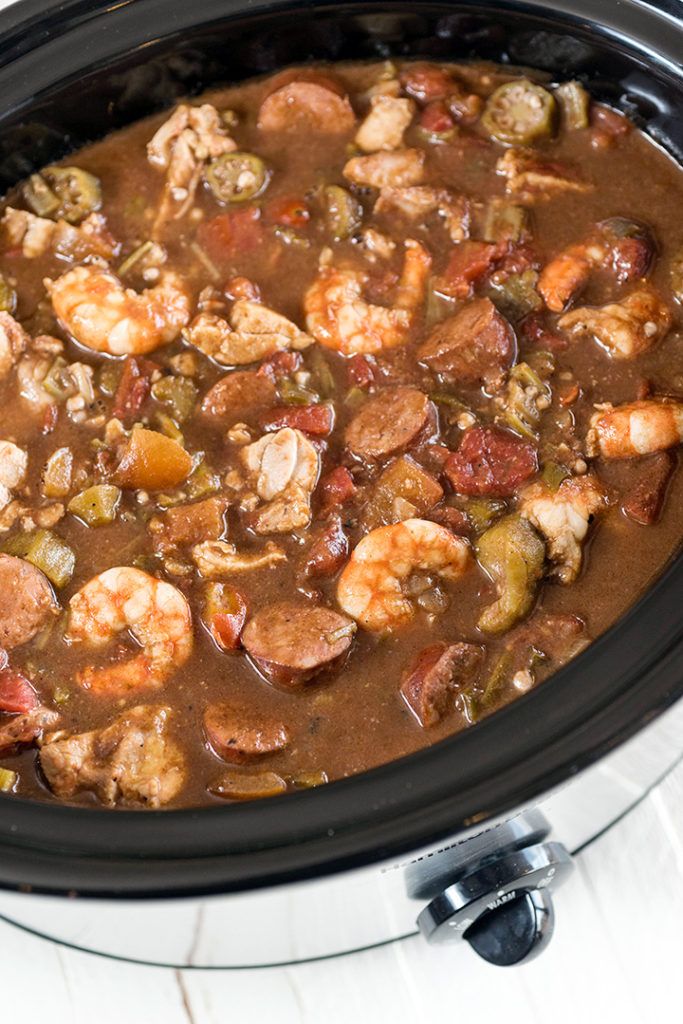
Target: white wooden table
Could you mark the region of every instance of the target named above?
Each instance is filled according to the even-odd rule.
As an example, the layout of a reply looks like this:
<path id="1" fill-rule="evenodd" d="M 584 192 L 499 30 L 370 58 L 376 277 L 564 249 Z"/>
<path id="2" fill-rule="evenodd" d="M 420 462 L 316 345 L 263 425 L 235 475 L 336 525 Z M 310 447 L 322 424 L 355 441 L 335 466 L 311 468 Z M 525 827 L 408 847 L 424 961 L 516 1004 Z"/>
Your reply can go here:
<path id="1" fill-rule="evenodd" d="M 0 1022 L 49 1020 L 51 1024 L 265 1024 L 271 1018 L 279 1024 L 424 1024 L 444 1020 L 515 1024 L 589 1024 L 614 1021 L 620 1024 L 667 1024 L 683 1020 L 681 977 L 683 969 L 683 765 L 679 765 L 640 805 L 581 854 L 574 877 L 556 894 L 557 933 L 541 958 L 518 969 L 497 969 L 483 963 L 467 949 L 432 948 L 416 938 L 369 952 L 298 967 L 232 972 L 178 971 L 129 965 L 63 949 L 0 922 Z"/>

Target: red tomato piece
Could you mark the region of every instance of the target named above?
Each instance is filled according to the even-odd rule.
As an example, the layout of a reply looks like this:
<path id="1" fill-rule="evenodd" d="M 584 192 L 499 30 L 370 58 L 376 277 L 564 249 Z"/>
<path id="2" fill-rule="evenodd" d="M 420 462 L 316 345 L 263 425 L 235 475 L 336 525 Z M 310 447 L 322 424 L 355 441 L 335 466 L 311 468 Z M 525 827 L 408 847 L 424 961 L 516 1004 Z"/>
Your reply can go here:
<path id="1" fill-rule="evenodd" d="M 302 406 L 284 406 L 273 409 L 263 414 L 260 418 L 261 428 L 267 431 L 279 430 L 286 427 L 297 429 L 317 437 L 324 437 L 331 433 L 334 423 L 334 410 L 330 404 L 314 404 Z"/>
<path id="2" fill-rule="evenodd" d="M 453 130 L 455 122 L 443 100 L 437 100 L 429 103 L 420 114 L 419 123 L 420 128 L 428 134 L 437 136 L 446 134 Z"/>
<path id="3" fill-rule="evenodd" d="M 226 651 L 236 650 L 240 645 L 241 634 L 245 624 L 247 613 L 247 605 L 245 599 L 237 589 L 226 583 L 214 583 L 208 585 L 203 616 L 203 621 L 211 637 L 220 649 Z"/>
<path id="4" fill-rule="evenodd" d="M 310 208 L 302 198 L 291 197 L 281 197 L 272 201 L 267 205 L 265 213 L 267 219 L 274 224 L 302 229 L 310 220 L 311 216 Z"/>
<path id="5" fill-rule="evenodd" d="M 130 356 L 125 359 L 122 373 L 114 399 L 112 410 L 112 416 L 123 420 L 137 417 L 150 392 L 151 386 L 151 374 L 158 368 L 157 364 L 142 357 Z"/>
<path id="6" fill-rule="evenodd" d="M 538 462 L 536 449 L 509 432 L 490 427 L 473 427 L 466 432 L 458 450 L 449 457 L 443 471 L 456 492 L 467 495 L 507 497 L 512 495 L 521 483 L 537 472 Z"/>
<path id="7" fill-rule="evenodd" d="M 265 376 L 274 381 L 283 377 L 289 376 L 300 368 L 303 362 L 300 352 L 279 352 L 274 354 L 263 361 L 257 372 L 258 375 Z"/>
<path id="8" fill-rule="evenodd" d="M 324 511 L 343 504 L 354 496 L 357 490 L 351 474 L 346 467 L 338 466 L 320 480 L 320 492 L 322 496 L 322 506 Z"/>
<path id="9" fill-rule="evenodd" d="M 466 240 L 455 247 L 443 275 L 438 279 L 438 291 L 445 295 L 456 298 L 467 298 L 470 294 L 472 286 L 485 276 L 494 264 L 503 254 L 500 245 L 470 240 Z"/>
<path id="10" fill-rule="evenodd" d="M 201 247 L 205 249 L 210 258 L 218 262 L 232 258 L 241 252 L 253 252 L 263 241 L 263 229 L 260 219 L 260 209 L 254 206 L 241 209 L 220 214 L 209 220 L 201 223 L 197 231 L 197 241 Z"/>
<path id="11" fill-rule="evenodd" d="M 375 377 L 373 366 L 369 359 L 361 354 L 355 354 L 348 359 L 346 366 L 347 373 L 350 385 L 362 388 L 370 387 L 374 383 Z"/>
<path id="12" fill-rule="evenodd" d="M 29 680 L 19 672 L 9 668 L 0 669 L 0 712 L 15 714 L 24 714 L 38 707 L 40 702 L 38 697 Z"/>

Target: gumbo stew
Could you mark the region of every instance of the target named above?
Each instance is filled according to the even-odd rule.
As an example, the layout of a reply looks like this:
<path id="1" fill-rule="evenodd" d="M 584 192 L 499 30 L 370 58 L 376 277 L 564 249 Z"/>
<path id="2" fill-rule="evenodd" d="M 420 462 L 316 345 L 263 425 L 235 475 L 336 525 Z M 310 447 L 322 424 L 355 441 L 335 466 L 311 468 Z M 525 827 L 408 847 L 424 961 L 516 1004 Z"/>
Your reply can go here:
<path id="1" fill-rule="evenodd" d="M 620 616 L 668 561 L 680 541 L 682 480 L 675 470 L 683 428 L 683 172 L 621 114 L 592 101 L 582 85 L 492 66 L 385 63 L 298 69 L 207 95 L 117 133 L 31 176 L 4 199 L 0 224 L 0 789 L 23 796 L 107 806 L 179 806 L 263 797 L 316 785 L 389 761 L 466 728 L 544 680 Z"/>

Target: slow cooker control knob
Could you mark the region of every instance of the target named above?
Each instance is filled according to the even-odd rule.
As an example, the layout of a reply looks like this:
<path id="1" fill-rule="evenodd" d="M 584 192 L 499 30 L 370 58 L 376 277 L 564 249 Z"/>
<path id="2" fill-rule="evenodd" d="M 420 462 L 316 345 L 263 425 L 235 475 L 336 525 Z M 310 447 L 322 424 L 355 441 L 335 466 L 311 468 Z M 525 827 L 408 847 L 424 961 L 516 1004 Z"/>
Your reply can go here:
<path id="1" fill-rule="evenodd" d="M 512 965 L 533 958 L 546 946 L 552 934 L 554 917 L 550 892 L 565 880 L 573 866 L 570 855 L 560 843 L 544 843 L 490 858 L 450 885 L 427 905 L 418 918 L 418 925 L 423 935 L 432 943 L 465 939 L 478 954 L 491 963 L 502 966 Z"/>

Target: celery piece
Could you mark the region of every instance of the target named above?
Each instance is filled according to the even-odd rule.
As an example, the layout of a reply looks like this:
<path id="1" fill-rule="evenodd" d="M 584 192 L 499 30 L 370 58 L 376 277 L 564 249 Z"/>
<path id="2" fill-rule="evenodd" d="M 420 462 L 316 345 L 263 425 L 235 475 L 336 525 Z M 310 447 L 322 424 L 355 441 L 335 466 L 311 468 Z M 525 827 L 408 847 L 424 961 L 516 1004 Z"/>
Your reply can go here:
<path id="1" fill-rule="evenodd" d="M 1 549 L 9 554 L 24 558 L 43 572 L 48 579 L 57 587 L 63 587 L 71 580 L 75 566 L 75 553 L 58 535 L 47 529 L 37 529 L 32 531 L 15 535 L 4 542 Z"/>
<path id="2" fill-rule="evenodd" d="M 108 525 L 115 520 L 117 509 L 121 496 L 121 490 L 114 485 L 100 484 L 94 485 L 75 495 L 68 505 L 68 511 L 75 515 L 89 527 L 96 527 Z"/>
<path id="3" fill-rule="evenodd" d="M 161 377 L 152 387 L 152 397 L 166 408 L 171 417 L 179 424 L 186 422 L 193 414 L 198 394 L 196 385 L 189 378 L 182 376 L 169 376 Z"/>
<path id="4" fill-rule="evenodd" d="M 555 96 L 559 103 L 564 125 L 569 130 L 575 130 L 589 127 L 590 96 L 580 82 L 573 80 L 561 84 L 555 90 Z"/>

